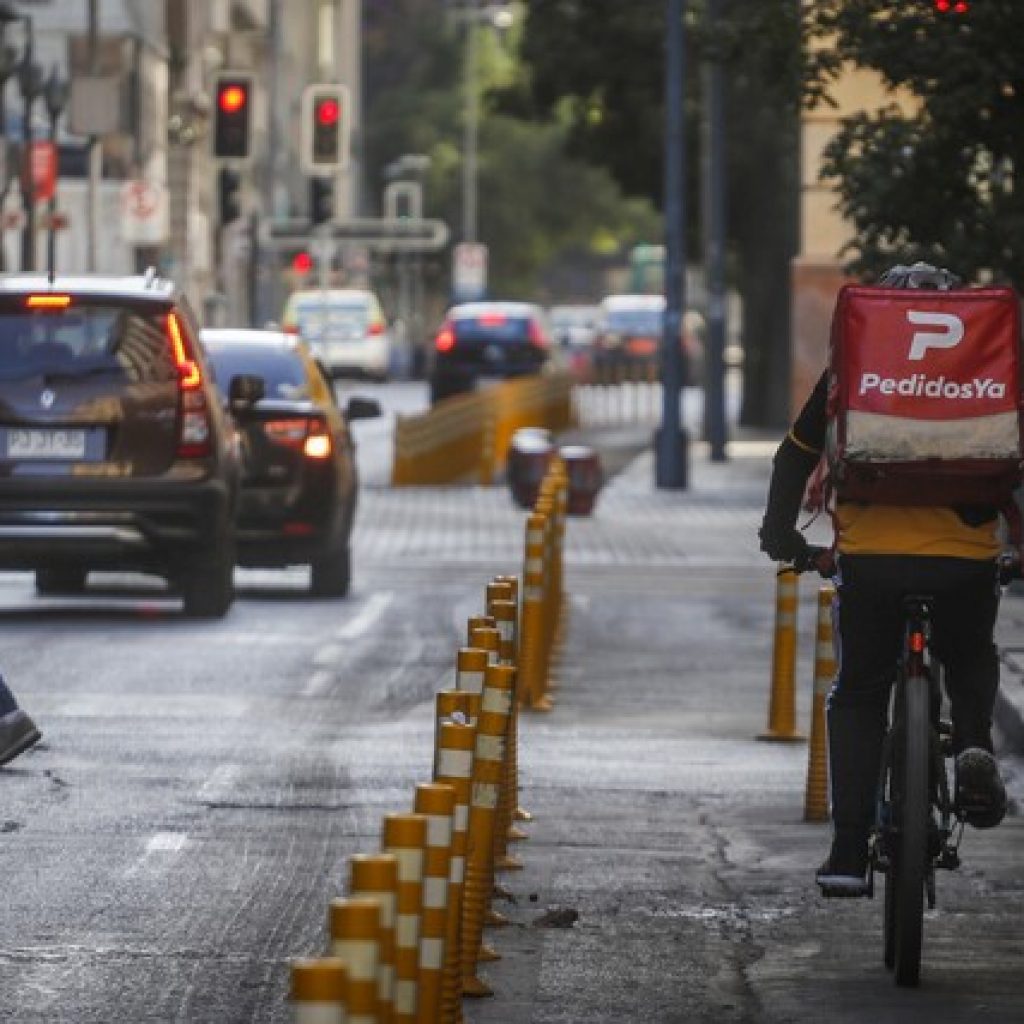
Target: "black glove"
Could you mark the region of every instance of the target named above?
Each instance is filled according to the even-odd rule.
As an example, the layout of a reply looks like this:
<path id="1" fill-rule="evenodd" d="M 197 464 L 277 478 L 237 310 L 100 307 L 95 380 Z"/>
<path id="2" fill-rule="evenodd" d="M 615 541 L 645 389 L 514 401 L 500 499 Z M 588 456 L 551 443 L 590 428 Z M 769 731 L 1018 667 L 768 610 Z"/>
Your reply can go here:
<path id="1" fill-rule="evenodd" d="M 781 526 L 765 518 L 759 532 L 761 550 L 767 554 L 772 560 L 782 562 L 805 563 L 807 556 L 808 544 L 804 536 L 794 526 Z"/>

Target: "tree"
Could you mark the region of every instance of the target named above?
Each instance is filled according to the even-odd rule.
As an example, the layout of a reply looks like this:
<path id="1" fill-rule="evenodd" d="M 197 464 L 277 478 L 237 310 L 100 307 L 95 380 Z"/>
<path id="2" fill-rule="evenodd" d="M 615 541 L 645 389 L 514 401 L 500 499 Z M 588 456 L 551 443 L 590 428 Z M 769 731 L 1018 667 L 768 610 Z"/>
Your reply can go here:
<path id="1" fill-rule="evenodd" d="M 931 0 L 899 3 L 864 0 L 855 4 L 824 0 L 813 5 L 807 22 L 810 38 L 828 41 L 812 61 L 810 85 L 827 95 L 828 86 L 846 63 L 873 70 L 903 101 L 847 118 L 827 148 L 823 170 L 838 190 L 841 210 L 856 230 L 846 255 L 851 273 L 873 276 L 891 263 L 922 258 L 949 267 L 970 278 L 1024 281 L 1024 41 L 1024 6 L 1014 0 L 988 0 L 972 3 L 966 13 L 940 12 Z"/>

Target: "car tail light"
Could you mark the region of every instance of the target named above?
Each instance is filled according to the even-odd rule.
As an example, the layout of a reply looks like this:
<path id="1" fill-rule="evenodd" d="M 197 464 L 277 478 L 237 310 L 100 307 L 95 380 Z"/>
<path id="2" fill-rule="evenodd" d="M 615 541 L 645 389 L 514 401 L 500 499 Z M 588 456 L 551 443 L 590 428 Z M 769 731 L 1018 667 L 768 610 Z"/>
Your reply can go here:
<path id="1" fill-rule="evenodd" d="M 549 346 L 549 341 L 539 324 L 536 320 L 530 320 L 528 330 L 528 337 L 531 344 L 538 348 L 546 350 Z"/>
<path id="2" fill-rule="evenodd" d="M 385 330 L 385 324 L 380 321 L 370 322 L 367 331 L 367 333 L 372 336 L 378 336 L 384 334 Z"/>
<path id="3" fill-rule="evenodd" d="M 446 322 L 440 330 L 435 339 L 435 347 L 437 352 L 444 353 L 451 351 L 454 347 L 455 343 L 455 333 L 451 324 Z"/>
<path id="4" fill-rule="evenodd" d="M 195 360 L 190 340 L 183 330 L 176 314 L 172 312 L 167 314 L 166 327 L 178 376 L 179 406 L 177 453 L 179 458 L 192 458 L 208 456 L 212 450 L 210 417 L 203 386 L 202 366 Z"/>
<path id="5" fill-rule="evenodd" d="M 286 324 L 281 327 L 282 333 L 293 336 L 298 336 L 300 332 L 297 324 Z"/>
<path id="6" fill-rule="evenodd" d="M 333 448 L 331 436 L 325 424 L 320 419 L 303 417 L 291 418 L 267 421 L 263 427 L 266 436 L 272 443 L 285 447 L 301 450 L 307 458 L 318 460 L 330 457 Z"/>
<path id="7" fill-rule="evenodd" d="M 26 300 L 26 307 L 30 309 L 45 309 L 58 310 L 67 308 L 71 303 L 71 296 L 64 294 L 41 294 L 28 296 Z"/>
<path id="8" fill-rule="evenodd" d="M 477 317 L 477 322 L 480 326 L 487 327 L 496 327 L 504 325 L 507 321 L 505 314 L 499 312 L 483 313 Z"/>

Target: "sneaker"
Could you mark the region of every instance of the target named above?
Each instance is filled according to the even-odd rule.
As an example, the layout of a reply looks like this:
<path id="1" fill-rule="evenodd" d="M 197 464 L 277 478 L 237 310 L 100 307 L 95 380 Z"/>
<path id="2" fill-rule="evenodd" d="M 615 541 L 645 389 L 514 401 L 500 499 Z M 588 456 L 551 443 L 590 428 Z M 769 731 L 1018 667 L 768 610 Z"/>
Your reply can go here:
<path id="1" fill-rule="evenodd" d="M 6 764 L 40 740 L 41 733 L 28 715 L 19 708 L 0 716 L 0 765 Z"/>
<path id="2" fill-rule="evenodd" d="M 858 897 L 870 895 L 870 886 L 867 879 L 868 859 L 868 851 L 866 842 L 854 844 L 835 840 L 828 857 L 816 873 L 816 881 L 824 897 Z"/>
<path id="3" fill-rule="evenodd" d="M 990 752 L 978 747 L 971 747 L 961 752 L 956 759 L 956 809 L 960 817 L 969 824 L 978 829 L 995 827 L 1002 821 L 1007 809 L 1007 796 L 995 758 Z"/>

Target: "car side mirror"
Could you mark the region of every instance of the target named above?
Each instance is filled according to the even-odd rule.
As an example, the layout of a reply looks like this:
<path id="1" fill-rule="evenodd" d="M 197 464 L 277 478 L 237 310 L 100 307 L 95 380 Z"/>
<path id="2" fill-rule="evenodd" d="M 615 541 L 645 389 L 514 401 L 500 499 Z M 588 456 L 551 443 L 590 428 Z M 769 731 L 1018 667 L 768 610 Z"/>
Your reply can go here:
<path id="1" fill-rule="evenodd" d="M 242 374 L 232 377 L 229 387 L 229 405 L 232 411 L 243 411 L 253 406 L 265 396 L 265 382 L 261 376 L 249 374 Z"/>
<path id="2" fill-rule="evenodd" d="M 345 418 L 349 421 L 379 417 L 382 413 L 381 405 L 376 399 L 360 396 L 353 396 L 348 399 L 345 409 Z"/>

